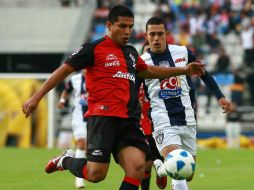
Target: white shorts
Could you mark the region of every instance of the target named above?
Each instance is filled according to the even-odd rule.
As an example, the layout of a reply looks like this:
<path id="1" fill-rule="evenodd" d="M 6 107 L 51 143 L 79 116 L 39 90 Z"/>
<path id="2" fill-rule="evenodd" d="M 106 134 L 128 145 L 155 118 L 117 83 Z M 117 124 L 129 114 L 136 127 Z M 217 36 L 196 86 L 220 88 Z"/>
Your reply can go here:
<path id="1" fill-rule="evenodd" d="M 174 144 L 179 145 L 182 149 L 186 150 L 192 154 L 192 155 L 196 155 L 197 144 L 196 141 L 196 125 L 193 125 L 189 126 L 169 126 L 162 128 L 153 132 L 153 136 L 156 142 L 157 147 L 160 153 L 164 147 Z"/>
<path id="2" fill-rule="evenodd" d="M 85 138 L 86 140 L 87 136 L 87 129 L 86 127 L 87 123 L 80 119 L 73 119 L 72 121 L 72 125 L 73 135 L 75 139 L 76 140 Z"/>

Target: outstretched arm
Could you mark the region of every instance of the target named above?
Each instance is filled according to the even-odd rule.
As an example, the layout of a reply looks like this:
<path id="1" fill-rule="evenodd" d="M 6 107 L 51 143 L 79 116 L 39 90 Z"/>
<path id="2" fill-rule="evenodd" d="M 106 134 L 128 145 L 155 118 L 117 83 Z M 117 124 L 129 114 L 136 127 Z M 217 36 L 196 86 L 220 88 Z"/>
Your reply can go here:
<path id="1" fill-rule="evenodd" d="M 34 94 L 23 104 L 22 109 L 26 117 L 30 116 L 35 109 L 42 98 L 43 97 L 52 89 L 56 86 L 71 73 L 74 72 L 74 69 L 66 64 L 64 64 L 59 67 L 59 68 L 55 70 L 52 74 L 45 82 L 39 90 Z"/>
<path id="2" fill-rule="evenodd" d="M 174 76 L 183 75 L 192 75 L 196 74 L 200 76 L 204 74 L 204 64 L 198 62 L 194 62 L 189 64 L 185 67 L 168 67 L 154 66 L 150 65 L 149 64 L 148 69 L 138 73 L 138 77 L 143 78 L 149 78 L 151 79 L 156 78 L 163 79 Z"/>
<path id="3" fill-rule="evenodd" d="M 205 84 L 214 94 L 217 97 L 219 105 L 222 107 L 223 111 L 223 113 L 227 113 L 227 114 L 232 112 L 233 110 L 233 108 L 232 103 L 227 100 L 224 96 L 216 82 L 210 74 L 209 74 L 206 70 L 205 75 L 201 76 L 201 78 Z"/>

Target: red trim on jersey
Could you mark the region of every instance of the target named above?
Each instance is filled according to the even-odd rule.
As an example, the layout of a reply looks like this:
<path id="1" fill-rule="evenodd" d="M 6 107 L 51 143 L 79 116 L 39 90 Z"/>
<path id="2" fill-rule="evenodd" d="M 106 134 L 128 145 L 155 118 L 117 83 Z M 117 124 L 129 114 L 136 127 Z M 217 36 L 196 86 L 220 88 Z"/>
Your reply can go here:
<path id="1" fill-rule="evenodd" d="M 83 178 L 87 180 L 88 180 L 87 171 L 87 169 L 86 164 L 83 168 Z"/>
<path id="2" fill-rule="evenodd" d="M 129 177 L 125 176 L 123 181 L 127 183 L 131 184 L 138 187 L 140 185 L 140 181 L 136 179 Z"/>

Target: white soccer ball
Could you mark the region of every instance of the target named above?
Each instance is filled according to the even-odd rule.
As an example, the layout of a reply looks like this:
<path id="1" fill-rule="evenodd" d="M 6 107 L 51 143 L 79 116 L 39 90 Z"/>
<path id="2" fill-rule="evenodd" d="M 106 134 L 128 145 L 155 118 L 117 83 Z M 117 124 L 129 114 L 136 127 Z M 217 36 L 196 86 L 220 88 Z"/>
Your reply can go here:
<path id="1" fill-rule="evenodd" d="M 194 173 L 195 169 L 195 162 L 193 157 L 188 151 L 181 149 L 177 149 L 172 151 L 166 156 L 164 163 L 165 168 L 168 175 L 169 176 L 174 179 L 179 180 L 185 179 L 189 177 Z"/>

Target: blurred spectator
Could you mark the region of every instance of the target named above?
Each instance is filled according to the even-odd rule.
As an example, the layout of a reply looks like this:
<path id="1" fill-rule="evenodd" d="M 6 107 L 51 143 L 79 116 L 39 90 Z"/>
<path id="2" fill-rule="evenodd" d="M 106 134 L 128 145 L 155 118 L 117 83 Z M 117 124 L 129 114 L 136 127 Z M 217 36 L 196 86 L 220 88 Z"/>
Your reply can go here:
<path id="1" fill-rule="evenodd" d="M 242 76 L 240 75 L 242 71 L 238 69 L 234 71 L 234 83 L 230 86 L 231 92 L 231 101 L 237 106 L 242 106 L 243 104 L 243 94 L 245 89 L 244 80 Z"/>
<path id="2" fill-rule="evenodd" d="M 250 69 L 248 74 L 247 75 L 247 79 L 246 79 L 249 91 L 250 95 L 249 93 L 250 99 L 250 104 L 253 105 L 254 105 L 254 84 L 253 86 L 254 82 L 254 70 L 252 69 Z"/>
<path id="3" fill-rule="evenodd" d="M 64 7 L 69 7 L 71 4 L 71 0 L 60 0 L 61 5 Z"/>
<path id="4" fill-rule="evenodd" d="M 221 47 L 220 52 L 215 68 L 215 72 L 218 73 L 229 73 L 230 71 L 230 59 L 228 55 L 226 53 L 223 47 L 222 49 Z"/>
<path id="5" fill-rule="evenodd" d="M 246 20 L 243 21 L 242 26 L 243 30 L 241 32 L 241 38 L 242 46 L 244 50 L 244 62 L 247 66 L 252 67 L 254 67 L 254 58 L 253 53 L 254 53 L 253 49 L 254 45 L 253 43 L 254 37 L 253 29 L 251 28 L 250 21 Z"/>
<path id="6" fill-rule="evenodd" d="M 180 31 L 178 36 L 177 37 L 177 44 L 183 46 L 187 46 L 191 44 L 191 37 L 189 33 L 189 29 L 187 24 L 180 26 Z"/>
<path id="7" fill-rule="evenodd" d="M 207 36 L 207 42 L 210 48 L 210 51 L 214 53 L 219 53 L 221 48 L 221 43 L 219 38 L 218 37 L 216 32 L 214 32 L 209 36 Z"/>

